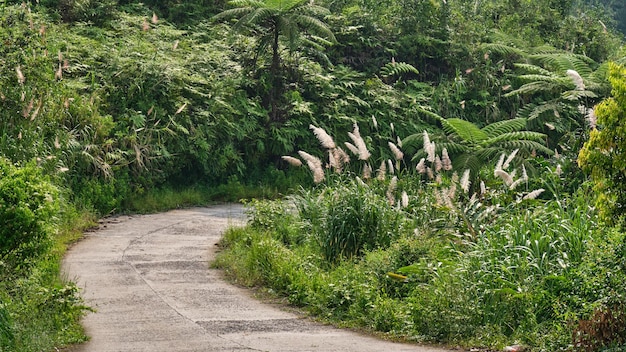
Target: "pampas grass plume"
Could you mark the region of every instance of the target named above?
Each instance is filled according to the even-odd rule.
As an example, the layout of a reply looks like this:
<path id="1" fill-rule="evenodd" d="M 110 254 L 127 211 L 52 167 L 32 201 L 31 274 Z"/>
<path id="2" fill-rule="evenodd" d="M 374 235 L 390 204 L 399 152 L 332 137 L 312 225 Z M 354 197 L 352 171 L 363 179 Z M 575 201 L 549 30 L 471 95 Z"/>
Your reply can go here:
<path id="1" fill-rule="evenodd" d="M 523 200 L 530 200 L 535 199 L 545 191 L 545 189 L 538 189 L 528 193 L 525 197 L 524 195 Z"/>
<path id="2" fill-rule="evenodd" d="M 571 78 L 573 82 L 576 86 L 576 90 L 585 90 L 585 85 L 583 79 L 577 71 L 570 69 L 566 71 L 566 74 Z"/>
<path id="3" fill-rule="evenodd" d="M 404 156 L 403 152 L 393 143 L 392 142 L 388 142 L 389 147 L 392 152 L 394 156 L 395 160 L 402 160 Z"/>
<path id="4" fill-rule="evenodd" d="M 385 161 L 382 161 L 377 173 L 377 179 L 382 181 L 385 180 L 386 171 L 386 166 Z"/>
<path id="5" fill-rule="evenodd" d="M 443 148 L 442 153 L 441 162 L 442 160 L 442 166 L 445 171 L 449 171 L 452 170 L 452 163 L 450 158 L 448 154 L 448 152 L 446 148 Z"/>
<path id="6" fill-rule="evenodd" d="M 319 141 L 322 146 L 327 149 L 332 149 L 336 148 L 336 145 L 331 136 L 322 128 L 317 127 L 311 124 L 309 127 L 313 132 Z"/>
<path id="7" fill-rule="evenodd" d="M 507 169 L 512 161 L 515 157 L 519 150 L 520 149 L 515 149 L 508 157 L 504 163 L 502 165 L 502 169 Z"/>
<path id="8" fill-rule="evenodd" d="M 370 179 L 372 174 L 372 168 L 369 164 L 365 164 L 363 167 L 363 179 Z"/>
<path id="9" fill-rule="evenodd" d="M 470 177 L 470 169 L 466 169 L 463 174 L 460 181 L 460 185 L 464 192 L 467 193 L 469 192 L 469 188 L 471 183 L 469 179 Z"/>
<path id="10" fill-rule="evenodd" d="M 416 167 L 417 172 L 421 174 L 425 173 L 426 172 L 425 159 L 423 158 L 421 158 Z"/>
<path id="11" fill-rule="evenodd" d="M 21 69 L 20 65 L 19 65 L 15 68 L 16 72 L 18 81 L 19 84 L 23 85 L 25 82 L 25 77 Z"/>
<path id="12" fill-rule="evenodd" d="M 325 176 L 321 160 L 318 158 L 306 152 L 302 151 L 298 151 L 298 154 L 306 161 L 308 166 L 313 173 L 314 181 L 315 183 L 319 183 L 323 181 Z"/>
<path id="13" fill-rule="evenodd" d="M 512 178 L 506 171 L 502 170 L 495 170 L 494 173 L 494 175 L 500 177 L 504 182 L 507 186 L 511 186 L 513 184 L 513 180 Z"/>
<path id="14" fill-rule="evenodd" d="M 409 199 L 408 195 L 406 191 L 403 191 L 401 197 L 401 204 L 402 208 L 407 208 L 409 204 Z"/>

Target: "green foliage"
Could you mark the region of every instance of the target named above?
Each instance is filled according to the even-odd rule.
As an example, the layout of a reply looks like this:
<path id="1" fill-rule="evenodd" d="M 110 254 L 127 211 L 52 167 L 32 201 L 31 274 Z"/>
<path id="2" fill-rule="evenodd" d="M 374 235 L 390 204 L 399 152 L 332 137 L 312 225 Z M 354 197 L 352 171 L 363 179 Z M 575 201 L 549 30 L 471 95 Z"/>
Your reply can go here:
<path id="1" fill-rule="evenodd" d="M 49 248 L 54 228 L 54 221 L 59 209 L 57 189 L 41 174 L 36 165 L 32 163 L 22 167 L 15 167 L 5 159 L 0 159 L 0 261 L 2 268 L 0 275 L 3 279 L 28 272 L 28 268 L 33 265 L 33 261 L 45 253 Z"/>
<path id="2" fill-rule="evenodd" d="M 626 103 L 626 68 L 616 64 L 610 63 L 609 80 L 613 88 L 612 97 L 605 100 L 595 107 L 595 112 L 599 129 L 592 130 L 589 139 L 581 150 L 578 159 L 579 164 L 587 173 L 591 174 L 598 197 L 596 203 L 605 220 L 615 223 L 624 216 L 624 208 L 626 204 L 626 193 L 625 184 L 626 170 L 624 166 L 626 162 L 626 154 L 623 136 L 626 131 L 626 126 L 623 119 Z"/>

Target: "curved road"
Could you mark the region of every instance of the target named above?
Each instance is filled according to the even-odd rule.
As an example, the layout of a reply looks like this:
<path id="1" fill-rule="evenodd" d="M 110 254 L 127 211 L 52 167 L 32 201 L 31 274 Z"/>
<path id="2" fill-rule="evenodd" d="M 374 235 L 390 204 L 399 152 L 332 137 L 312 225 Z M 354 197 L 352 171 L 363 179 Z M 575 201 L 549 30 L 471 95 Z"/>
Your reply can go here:
<path id="1" fill-rule="evenodd" d="M 228 284 L 221 279 L 219 271 L 209 268 L 209 263 L 214 257 L 217 243 L 226 227 L 244 224 L 243 206 L 232 204 L 204 208 L 177 210 L 160 214 L 113 218 L 106 221 L 97 231 L 86 233 L 84 239 L 71 248 L 63 262 L 63 269 L 68 278 L 78 283 L 87 304 L 97 311 L 84 317 L 83 324 L 91 340 L 74 348 L 73 352 L 145 352 L 238 351 L 386 351 L 445 352 L 441 349 L 405 344 L 393 343 L 315 323 L 273 305 L 255 300 L 247 290 Z"/>

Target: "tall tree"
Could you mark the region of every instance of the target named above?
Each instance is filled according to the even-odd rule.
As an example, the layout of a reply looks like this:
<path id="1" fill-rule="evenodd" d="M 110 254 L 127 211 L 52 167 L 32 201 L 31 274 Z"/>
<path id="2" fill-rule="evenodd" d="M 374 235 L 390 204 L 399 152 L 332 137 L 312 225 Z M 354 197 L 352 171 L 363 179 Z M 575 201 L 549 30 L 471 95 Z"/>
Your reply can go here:
<path id="1" fill-rule="evenodd" d="M 279 112 L 278 99 L 283 90 L 281 63 L 281 40 L 291 55 L 295 54 L 302 48 L 304 44 L 320 48 L 335 41 L 335 37 L 327 24 L 323 21 L 324 17 L 330 14 L 329 10 L 306 0 L 233 0 L 228 3 L 234 8 L 223 11 L 212 19 L 217 21 L 236 19 L 233 29 L 254 35 L 258 39 L 257 56 L 271 48 L 270 78 L 271 86 L 268 99 L 270 111 L 270 117 L 273 122 L 281 119 Z"/>

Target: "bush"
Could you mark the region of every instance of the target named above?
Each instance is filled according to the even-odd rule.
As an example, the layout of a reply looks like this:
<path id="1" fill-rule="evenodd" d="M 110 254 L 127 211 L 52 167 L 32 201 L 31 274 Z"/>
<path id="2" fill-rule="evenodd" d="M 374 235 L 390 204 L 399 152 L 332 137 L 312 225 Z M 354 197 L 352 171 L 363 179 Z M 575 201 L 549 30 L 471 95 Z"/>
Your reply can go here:
<path id="1" fill-rule="evenodd" d="M 28 267 L 39 256 L 46 252 L 51 244 L 51 234 L 54 227 L 54 220 L 60 208 L 57 201 L 58 191 L 46 177 L 42 175 L 35 164 L 31 163 L 23 167 L 13 166 L 7 159 L 0 159 L 0 258 L 8 270 Z M 6 273 L 1 273 L 0 277 L 6 277 Z"/>

